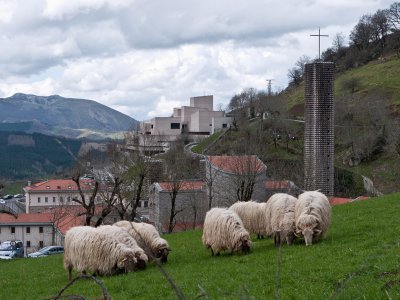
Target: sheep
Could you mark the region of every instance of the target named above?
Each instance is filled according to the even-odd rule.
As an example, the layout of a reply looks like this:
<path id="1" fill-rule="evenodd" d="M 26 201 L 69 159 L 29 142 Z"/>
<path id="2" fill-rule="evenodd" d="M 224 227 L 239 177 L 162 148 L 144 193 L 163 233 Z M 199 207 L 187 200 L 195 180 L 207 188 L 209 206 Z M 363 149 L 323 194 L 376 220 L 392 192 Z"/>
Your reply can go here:
<path id="1" fill-rule="evenodd" d="M 204 223 L 203 230 L 202 241 L 204 246 L 211 248 L 211 252 L 214 257 L 215 253 L 218 257 L 221 250 L 229 250 L 231 254 L 235 251 L 243 250 L 241 251 L 246 254 L 250 252 L 251 241 L 249 232 L 245 229 L 242 221 L 238 215 L 233 211 L 226 208 L 213 208 L 207 212 Z"/>
<path id="2" fill-rule="evenodd" d="M 279 246 L 282 245 L 283 241 L 286 240 L 287 244 L 291 245 L 295 237 L 295 214 L 294 212 L 295 208 L 296 198 L 288 194 L 282 193 L 278 193 L 271 196 L 268 200 L 266 204 L 266 212 L 267 222 L 266 231 L 267 235 L 272 235 L 274 239 L 275 246 Z"/>
<path id="3" fill-rule="evenodd" d="M 246 202 L 237 202 L 232 205 L 229 209 L 230 209 L 237 213 L 243 222 L 245 229 L 251 234 L 257 234 L 257 238 L 259 239 L 266 235 L 267 218 L 265 212 L 266 207 L 266 203 L 259 203 L 255 201 L 248 201 Z"/>
<path id="4" fill-rule="evenodd" d="M 308 191 L 299 195 L 298 199 L 295 206 L 295 213 L 296 235 L 304 237 L 306 245 L 312 245 L 313 242 L 317 242 L 321 238 L 325 237 L 326 233 L 331 221 L 331 207 L 328 198 L 320 192 L 316 191 Z"/>
<path id="5" fill-rule="evenodd" d="M 121 271 L 128 272 L 136 270 L 137 261 L 134 251 L 124 244 L 119 242 L 116 238 L 100 231 L 95 228 L 87 226 L 77 226 L 68 230 L 65 237 L 64 248 L 64 267 L 68 272 L 70 281 L 71 279 L 71 273 L 73 268 L 80 272 L 85 273 L 89 270 L 99 275 L 112 275 Z"/>
<path id="6" fill-rule="evenodd" d="M 141 248 L 143 248 L 151 261 L 154 257 L 162 263 L 167 263 L 169 253 L 171 250 L 168 243 L 165 239 L 161 238 L 158 231 L 153 225 L 145 223 L 141 223 L 125 221 L 120 221 L 113 224 L 115 226 L 121 227 L 126 229 L 135 239 L 138 243 Z"/>
<path id="7" fill-rule="evenodd" d="M 142 270 L 146 268 L 146 262 L 148 261 L 148 257 L 142 248 L 138 246 L 137 242 L 129 233 L 126 229 L 120 227 L 109 225 L 103 225 L 97 228 L 98 231 L 112 236 L 116 238 L 119 242 L 124 244 L 134 251 L 137 261 L 136 266 L 137 269 Z"/>

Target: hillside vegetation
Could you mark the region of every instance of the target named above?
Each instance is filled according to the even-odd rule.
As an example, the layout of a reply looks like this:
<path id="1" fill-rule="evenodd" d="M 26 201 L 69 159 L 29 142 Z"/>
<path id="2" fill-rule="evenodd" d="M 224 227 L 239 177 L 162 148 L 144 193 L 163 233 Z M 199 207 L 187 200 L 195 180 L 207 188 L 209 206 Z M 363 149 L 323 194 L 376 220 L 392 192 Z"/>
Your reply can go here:
<path id="1" fill-rule="evenodd" d="M 210 251 L 205 249 L 201 242 L 202 231 L 198 230 L 172 234 L 164 236 L 170 243 L 172 251 L 165 269 L 180 288 L 188 299 L 202 298 L 207 299 L 274 299 L 276 294 L 281 299 L 400 299 L 400 238 L 398 232 L 400 225 L 400 193 L 377 198 L 333 207 L 333 221 L 325 240 L 311 246 L 306 247 L 301 240 L 290 246 L 284 245 L 281 251 L 275 248 L 271 239 L 257 240 L 253 237 L 254 247 L 249 255 L 223 253 L 220 257 L 212 257 Z M 62 265 L 63 256 L 61 255 L 34 259 L 20 259 L 5 261 L 0 260 L 0 299 L 8 299 L 11 294 L 13 299 L 47 299 L 53 296 L 67 284 L 67 274 Z M 154 265 L 150 264 L 146 270 L 135 273 L 110 277 L 100 277 L 113 299 L 173 299 L 177 298 L 168 282 Z M 89 299 L 100 298 L 99 288 L 92 281 L 81 281 L 67 290 L 67 294 L 83 295 Z M 278 267 L 281 254 L 281 269 Z"/>

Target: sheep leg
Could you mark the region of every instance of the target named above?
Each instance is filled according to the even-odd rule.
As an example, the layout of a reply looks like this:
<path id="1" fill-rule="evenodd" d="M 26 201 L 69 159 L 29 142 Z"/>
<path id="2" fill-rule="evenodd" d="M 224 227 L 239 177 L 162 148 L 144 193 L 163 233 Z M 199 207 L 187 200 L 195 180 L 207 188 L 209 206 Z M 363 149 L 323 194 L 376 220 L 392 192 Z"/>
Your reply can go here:
<path id="1" fill-rule="evenodd" d="M 72 266 L 68 266 L 68 278 L 70 282 L 72 279 Z"/>

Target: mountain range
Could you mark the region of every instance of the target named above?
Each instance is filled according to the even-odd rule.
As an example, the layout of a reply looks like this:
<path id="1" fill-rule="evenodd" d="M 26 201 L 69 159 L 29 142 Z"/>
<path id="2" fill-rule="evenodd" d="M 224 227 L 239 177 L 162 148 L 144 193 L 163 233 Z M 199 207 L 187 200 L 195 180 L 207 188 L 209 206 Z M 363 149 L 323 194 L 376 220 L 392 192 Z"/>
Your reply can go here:
<path id="1" fill-rule="evenodd" d="M 0 131 L 20 131 L 30 133 L 36 132 L 48 135 L 62 136 L 72 138 L 79 138 L 100 139 L 118 137 L 123 132 L 136 127 L 138 125 L 138 121 L 131 117 L 92 100 L 69 98 L 65 98 L 58 95 L 46 96 L 39 96 L 20 93 L 17 93 L 12 96 L 7 98 L 0 98 Z"/>

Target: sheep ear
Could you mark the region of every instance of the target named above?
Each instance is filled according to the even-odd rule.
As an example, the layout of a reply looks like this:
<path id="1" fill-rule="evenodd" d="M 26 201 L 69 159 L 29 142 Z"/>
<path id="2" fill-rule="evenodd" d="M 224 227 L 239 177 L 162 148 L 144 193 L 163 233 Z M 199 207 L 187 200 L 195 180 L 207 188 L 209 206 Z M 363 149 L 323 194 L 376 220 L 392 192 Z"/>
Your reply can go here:
<path id="1" fill-rule="evenodd" d="M 319 234 L 321 234 L 322 231 L 319 229 L 314 229 L 314 233 Z"/>

